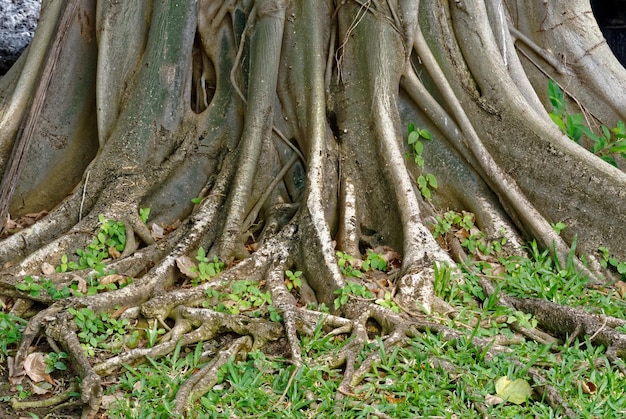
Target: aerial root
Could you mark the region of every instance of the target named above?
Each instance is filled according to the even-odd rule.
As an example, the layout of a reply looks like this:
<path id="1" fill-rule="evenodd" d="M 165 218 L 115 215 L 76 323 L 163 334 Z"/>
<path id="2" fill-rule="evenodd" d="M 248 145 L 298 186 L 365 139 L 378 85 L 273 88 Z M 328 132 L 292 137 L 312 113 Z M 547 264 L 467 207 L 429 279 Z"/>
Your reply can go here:
<path id="1" fill-rule="evenodd" d="M 221 349 L 215 358 L 204 367 L 198 371 L 179 388 L 176 397 L 176 404 L 175 413 L 182 414 L 187 404 L 192 403 L 211 389 L 217 383 L 219 370 L 223 366 L 232 358 L 236 357 L 245 358 L 253 345 L 252 339 L 248 336 L 242 336 L 234 341 L 225 349 Z"/>

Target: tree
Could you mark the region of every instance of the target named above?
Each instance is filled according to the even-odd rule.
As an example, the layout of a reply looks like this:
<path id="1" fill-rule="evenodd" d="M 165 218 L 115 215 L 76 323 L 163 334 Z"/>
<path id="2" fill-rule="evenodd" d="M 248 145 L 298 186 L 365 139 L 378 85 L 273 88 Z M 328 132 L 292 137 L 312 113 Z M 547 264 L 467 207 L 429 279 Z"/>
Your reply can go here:
<path id="1" fill-rule="evenodd" d="M 225 329 L 244 337 L 224 351 L 243 353 L 268 341 L 286 337 L 294 364 L 302 362 L 297 338 L 316 322 L 320 311 L 302 308 L 302 301 L 333 306 L 337 290 L 347 289 L 346 269 L 357 269 L 367 249 L 383 247 L 401 255 L 401 266 L 391 280 L 400 314 L 366 299 L 350 298 L 325 318 L 328 325 L 356 335 L 355 344 L 337 356 L 348 364 L 341 390 L 349 393 L 356 378 L 352 353 L 367 343 L 359 330 L 372 318 L 389 346 L 425 329 L 446 334 L 451 340 L 463 334 L 416 313 L 447 313 L 448 306 L 433 291 L 434 270 L 455 264 L 429 229 L 441 208 L 469 211 L 490 241 L 505 237 L 509 253 L 521 252 L 523 241 L 534 239 L 557 259 L 570 262 L 599 284 L 611 273 L 601 267 L 600 247 L 615 260 L 626 260 L 623 202 L 626 179 L 619 141 L 611 153 L 617 168 L 577 145 L 557 128 L 548 113 L 561 91 L 569 109 L 580 108 L 589 127 L 615 126 L 623 115 L 626 74 L 605 44 L 587 1 L 436 1 L 382 0 L 337 2 L 300 0 L 115 2 L 46 2 L 35 37 L 27 52 L 0 82 L 0 157 L 2 221 L 10 232 L 0 244 L 0 293 L 13 314 L 24 317 L 31 307 L 46 307 L 30 318 L 15 358 L 17 375 L 36 337 L 44 335 L 64 347 L 82 379 L 81 392 L 86 412 L 96 412 L 102 393 L 100 376 L 147 352 L 134 349 L 106 360 L 89 359 L 81 347 L 74 319 L 77 309 L 88 308 L 97 313 L 123 309 L 152 321 L 170 324 L 170 333 L 148 353 L 156 357 L 173 350 L 180 339 L 185 345 L 212 338 Z M 264 284 L 283 323 L 258 318 L 242 322 L 241 317 L 197 306 L 214 281 L 189 288 L 179 286 L 187 276 L 201 283 L 203 269 L 220 270 L 221 288 L 238 278 Z M 546 302 L 502 296 L 500 301 L 537 317 L 541 328 L 558 335 L 586 333 L 614 359 L 625 354 L 624 334 L 604 325 L 610 320 Z M 302 272 L 301 302 L 285 288 L 285 270 Z M 114 290 L 87 295 L 90 278 L 117 284 Z M 29 227 L 19 230 L 20 215 L 51 212 Z M 29 283 L 46 288 L 51 282 L 55 291 L 74 288 L 66 298 L 54 299 L 53 292 L 37 292 Z M 564 128 L 583 125 L 558 113 Z M 499 349 L 477 338 L 473 343 L 489 352 Z M 559 235 L 552 226 L 562 221 L 568 227 Z M 487 279 L 482 284 L 487 295 L 494 291 Z M 548 97 L 548 80 L 558 85 Z M 413 132 L 406 143 L 406 128 L 411 122 Z M 195 255 L 201 267 L 188 264 Z"/>

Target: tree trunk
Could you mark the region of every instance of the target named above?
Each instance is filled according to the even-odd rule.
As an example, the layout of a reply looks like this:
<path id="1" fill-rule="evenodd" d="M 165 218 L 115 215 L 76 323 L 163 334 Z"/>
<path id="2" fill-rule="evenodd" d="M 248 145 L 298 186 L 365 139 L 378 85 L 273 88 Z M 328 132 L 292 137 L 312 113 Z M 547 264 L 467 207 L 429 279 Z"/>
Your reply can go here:
<path id="1" fill-rule="evenodd" d="M 562 87 L 571 113 L 583 112 L 592 130 L 624 119 L 626 74 L 605 43 L 587 1 L 489 1 L 377 0 L 340 2 L 296 0 L 119 2 L 75 0 L 45 2 L 35 38 L 20 61 L 0 80 L 0 165 L 4 234 L 0 246 L 0 294 L 4 305 L 20 317 L 38 304 L 17 352 L 14 375 L 19 374 L 33 341 L 40 333 L 64 346 L 83 379 L 81 391 L 86 414 L 97 412 L 102 391 L 99 377 L 145 354 L 159 356 L 173 350 L 179 338 L 185 345 L 214 338 L 221 329 L 254 338 L 254 345 L 286 338 L 294 363 L 302 362 L 297 339 L 319 315 L 303 306 L 314 302 L 333 307 L 335 291 L 347 285 L 345 257 L 358 269 L 369 249 L 384 249 L 402 261 L 396 272 L 389 275 L 402 316 L 371 301 L 352 299 L 327 318 L 328 325 L 339 328 L 351 323 L 353 332 L 371 318 L 379 322 L 383 338 L 407 337 L 416 330 L 444 330 L 415 313 L 445 313 L 448 308 L 433 290 L 435 270 L 461 257 L 432 236 L 433 221 L 447 209 L 471 213 L 489 241 L 506 237 L 508 254 L 522 253 L 522 242 L 534 239 L 560 261 L 570 260 L 593 283 L 602 283 L 612 274 L 601 268 L 599 248 L 619 260 L 626 260 L 625 161 L 616 153 L 617 168 L 570 140 L 550 119 L 549 78 Z M 100 312 L 122 307 L 149 321 L 168 322 L 172 330 L 149 353 L 132 350 L 103 361 L 84 356 L 69 309 L 80 306 Z M 227 290 L 229 281 L 244 278 L 265 285 L 283 318 L 282 326 L 261 317 L 244 328 L 237 317 L 199 307 L 211 281 L 192 288 L 179 286 L 198 273 L 183 266 L 206 249 L 206 260 L 225 262 L 219 287 Z M 76 293 L 59 300 L 19 288 L 26 278 L 52 281 L 58 289 L 86 278 L 103 278 L 92 265 L 82 271 L 60 268 L 54 274 L 44 267 L 80 261 L 74 250 L 87 248 L 106 220 L 122 221 L 127 236 L 124 250 L 107 253 L 104 270 L 132 279 L 130 286 L 86 296 Z M 409 124 L 432 133 L 432 141 L 423 140 L 424 167 L 420 167 L 405 135 Z M 617 332 L 596 338 L 618 357 L 624 355 L 624 334 Z M 303 271 L 300 292 L 288 292 L 284 284 L 284 270 Z M 341 389 L 347 392 L 358 377 L 349 365 Z M 250 338 L 232 346 L 237 353 L 252 349 Z M 592 326 L 572 323 L 571 328 L 593 335 Z M 534 304 L 520 304 L 518 310 L 540 313 Z M 148 225 L 139 215 L 141 208 L 151 208 Z M 429 173 L 438 183 L 425 188 L 422 183 Z M 563 222 L 567 226 L 559 236 L 552 225 Z M 38 221 L 21 230 L 29 217 Z M 30 215 L 50 211 L 45 217 Z"/>

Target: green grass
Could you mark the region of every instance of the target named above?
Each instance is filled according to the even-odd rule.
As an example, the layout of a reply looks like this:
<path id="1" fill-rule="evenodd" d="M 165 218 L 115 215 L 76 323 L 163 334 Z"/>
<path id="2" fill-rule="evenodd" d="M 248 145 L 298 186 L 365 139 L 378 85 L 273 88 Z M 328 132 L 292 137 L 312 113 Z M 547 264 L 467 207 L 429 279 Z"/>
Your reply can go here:
<path id="1" fill-rule="evenodd" d="M 342 368 L 331 367 L 326 362 L 352 341 L 347 335 L 331 336 L 320 325 L 312 336 L 300 336 L 303 365 L 297 368 L 287 359 L 258 351 L 250 352 L 245 360 L 231 359 L 220 369 L 216 385 L 193 405 L 186 417 L 197 418 L 314 418 L 318 417 L 363 418 L 383 417 L 402 418 L 483 418 L 558 418 L 564 415 L 562 406 L 552 407 L 535 392 L 522 404 L 504 403 L 491 406 L 485 401 L 496 394 L 496 381 L 503 377 L 527 382 L 535 390 L 540 385 L 528 374 L 531 367 L 543 374 L 546 384 L 554 386 L 570 408 L 585 418 L 617 418 L 626 416 L 626 388 L 623 374 L 605 358 L 605 348 L 592 346 L 587 336 L 568 340 L 565 344 L 548 346 L 529 341 L 509 345 L 508 351 L 491 358 L 471 343 L 471 337 L 486 338 L 495 336 L 514 337 L 513 324 L 529 327 L 537 324 L 531 316 L 498 305 L 495 297 L 486 298 L 479 284 L 480 278 L 489 277 L 499 292 L 514 296 L 540 298 L 557 303 L 624 318 L 626 303 L 612 288 L 590 287 L 587 280 L 574 269 L 575 243 L 567 260 L 555 260 L 533 242 L 527 245 L 527 257 L 506 257 L 503 252 L 504 240 L 489 242 L 483 233 L 468 236 L 462 243 L 470 256 L 482 254 L 462 267 L 463 277 L 455 277 L 449 267 L 436 265 L 434 292 L 459 312 L 455 319 L 439 318 L 439 322 L 467 335 L 448 341 L 435 332 L 417 333 L 400 347 L 384 348 L 380 338 L 373 338 L 358 355 L 358 363 L 377 355 L 379 359 L 350 395 L 340 396 L 338 389 L 344 375 Z M 189 347 L 178 347 L 169 355 L 126 366 L 113 377 L 106 378 L 109 385 L 105 388 L 108 418 L 174 418 L 175 397 L 181 385 L 209 362 L 218 350 L 212 341 Z M 118 340 L 128 345 L 133 329 L 129 324 L 103 313 L 96 314 L 87 309 L 74 310 L 76 325 L 82 330 L 81 341 L 88 352 L 119 351 Z M 268 316 L 260 307 L 273 307 L 270 296 L 255 283 L 240 279 L 206 295 L 213 309 L 229 313 L 247 313 L 253 317 Z M 371 269 L 385 271 L 388 267 L 373 253 L 368 253 L 366 265 L 354 268 L 348 255 L 338 253 L 338 262 L 349 282 L 336 293 L 341 307 L 350 298 L 366 299 L 394 310 L 393 300 L 374 299 L 368 289 L 356 281 Z M 26 322 L 0 311 L 0 360 L 13 355 Z M 440 235 L 462 230 L 472 231 L 473 221 L 469 215 L 448 213 L 441 217 L 438 226 Z M 153 347 L 162 331 L 155 326 L 144 331 L 148 347 Z M 299 271 L 285 275 L 293 290 L 300 288 Z M 199 263 L 214 263 L 213 268 L 223 268 L 200 254 Z M 611 262 L 606 256 L 607 264 L 619 271 L 620 261 Z M 25 386 L 21 396 L 31 396 Z M 487 411 L 480 413 L 476 406 L 482 406 Z"/>

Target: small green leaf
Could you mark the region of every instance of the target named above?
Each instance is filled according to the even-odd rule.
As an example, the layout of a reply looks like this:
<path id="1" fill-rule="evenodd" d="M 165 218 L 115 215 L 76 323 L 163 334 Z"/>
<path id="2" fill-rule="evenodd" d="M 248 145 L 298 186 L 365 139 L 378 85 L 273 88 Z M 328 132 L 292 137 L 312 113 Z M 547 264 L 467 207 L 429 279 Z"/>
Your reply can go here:
<path id="1" fill-rule="evenodd" d="M 432 135 L 429 130 L 425 129 L 420 129 L 419 131 L 419 135 L 423 138 L 427 140 L 432 140 Z"/>
<path id="2" fill-rule="evenodd" d="M 432 174 L 428 173 L 427 176 L 428 183 L 432 188 L 437 189 L 438 185 L 438 183 L 436 177 Z"/>
<path id="3" fill-rule="evenodd" d="M 419 139 L 419 133 L 416 131 L 411 131 L 408 137 L 408 144 L 411 144 L 409 145 L 416 143 Z"/>

